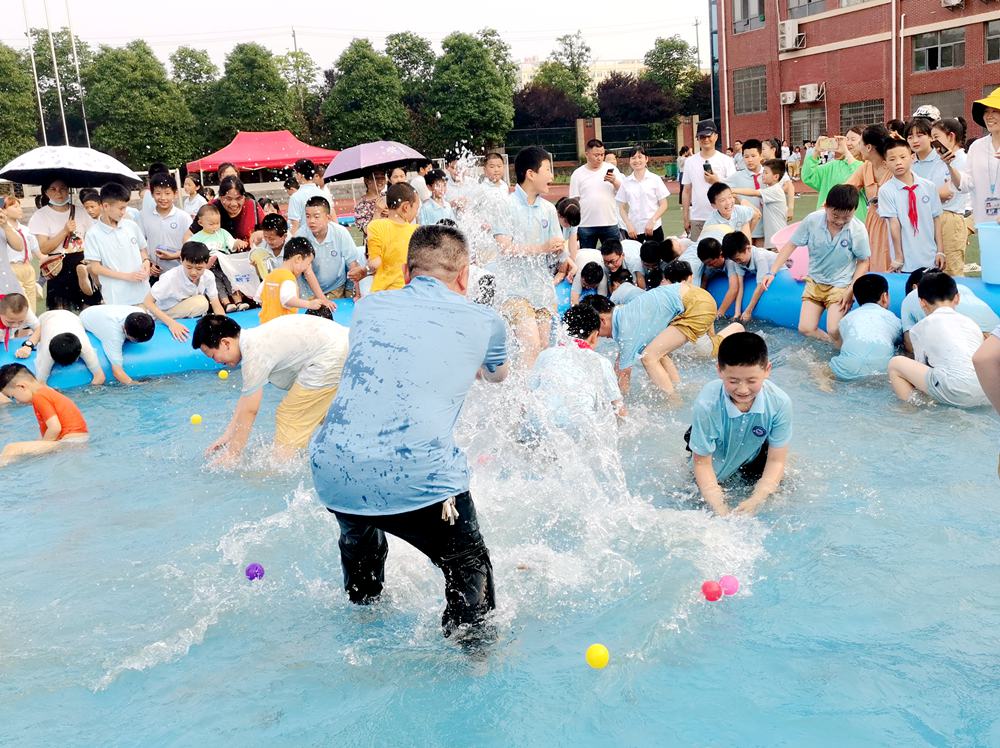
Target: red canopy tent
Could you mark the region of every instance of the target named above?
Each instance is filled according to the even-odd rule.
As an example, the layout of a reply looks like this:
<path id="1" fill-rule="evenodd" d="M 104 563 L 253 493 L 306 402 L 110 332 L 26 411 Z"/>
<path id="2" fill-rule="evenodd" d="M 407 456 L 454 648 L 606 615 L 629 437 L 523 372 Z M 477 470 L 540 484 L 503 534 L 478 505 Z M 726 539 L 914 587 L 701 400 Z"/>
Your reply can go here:
<path id="1" fill-rule="evenodd" d="M 189 171 L 215 171 L 221 163 L 229 162 L 242 169 L 282 168 L 290 166 L 299 158 L 308 158 L 318 165 L 329 164 L 339 152 L 312 146 L 301 141 L 287 130 L 260 132 L 238 132 L 232 142 L 216 152 L 188 163 L 187 167 Z"/>

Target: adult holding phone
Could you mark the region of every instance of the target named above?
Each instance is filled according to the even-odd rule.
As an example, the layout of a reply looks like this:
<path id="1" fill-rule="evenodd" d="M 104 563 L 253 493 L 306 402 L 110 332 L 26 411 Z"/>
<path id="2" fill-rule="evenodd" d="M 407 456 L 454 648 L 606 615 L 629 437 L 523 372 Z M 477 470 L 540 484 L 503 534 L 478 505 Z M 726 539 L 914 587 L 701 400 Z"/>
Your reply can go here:
<path id="1" fill-rule="evenodd" d="M 605 162 L 605 147 L 602 141 L 596 138 L 588 141 L 585 148 L 586 163 L 575 170 L 571 176 L 569 190 L 569 198 L 579 198 L 581 216 L 577 234 L 580 248 L 597 248 L 599 240 L 601 245 L 610 240 L 621 240 L 618 224 L 619 217 L 614 197 L 621 186 L 621 175 L 614 166 Z"/>
<path id="2" fill-rule="evenodd" d="M 803 162 L 801 179 L 803 183 L 817 191 L 817 210 L 823 209 L 827 195 L 833 186 L 846 182 L 863 163 L 862 138 L 862 130 L 858 127 L 852 127 L 844 136 L 836 135 L 819 138 L 815 147 Z M 866 220 L 868 205 L 866 201 L 860 201 L 855 215 L 862 223 Z M 826 163 L 820 163 L 817 154 L 832 151 L 834 155 L 832 159 Z"/>
<path id="3" fill-rule="evenodd" d="M 964 275 L 965 258 L 969 235 L 966 218 L 971 212 L 970 194 L 954 189 L 950 198 L 943 201 L 942 228 L 943 251 L 945 255 L 945 271 L 954 277 Z M 968 158 L 964 149 L 966 130 L 966 122 L 962 117 L 937 120 L 932 127 L 932 147 L 946 164 L 945 158 L 950 156 L 951 162 L 949 167 L 960 171 L 965 168 Z"/>
<path id="4" fill-rule="evenodd" d="M 699 146 L 699 152 L 688 157 L 684 165 L 683 180 L 685 187 L 682 200 L 684 227 L 691 241 L 697 242 L 706 221 L 713 211 L 707 195 L 709 187 L 713 184 L 726 181 L 736 173 L 736 166 L 734 160 L 725 154 L 717 151 L 718 131 L 713 120 L 703 120 L 698 123 L 696 134 Z"/>

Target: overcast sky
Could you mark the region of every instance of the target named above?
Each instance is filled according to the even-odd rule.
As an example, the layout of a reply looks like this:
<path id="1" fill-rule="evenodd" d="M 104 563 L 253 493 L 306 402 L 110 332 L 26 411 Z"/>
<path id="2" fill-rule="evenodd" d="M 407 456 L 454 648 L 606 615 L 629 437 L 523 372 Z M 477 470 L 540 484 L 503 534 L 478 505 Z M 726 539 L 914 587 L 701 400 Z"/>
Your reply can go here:
<path id="1" fill-rule="evenodd" d="M 177 46 L 188 45 L 205 49 L 221 67 L 227 52 L 236 43 L 255 40 L 279 54 L 292 48 L 291 28 L 294 24 L 300 49 L 309 52 L 322 68 L 330 67 L 354 37 L 367 37 L 380 49 L 386 35 L 408 29 L 429 38 L 439 51 L 439 41 L 451 31 L 473 32 L 487 25 L 496 28 L 511 46 L 514 60 L 548 56 L 558 36 L 581 29 L 597 60 L 641 58 L 657 37 L 679 34 L 691 43 L 695 42 L 694 20 L 699 19 L 702 64 L 707 58 L 707 0 L 639 0 L 620 6 L 610 2 L 579 1 L 501 0 L 490 2 L 376 0 L 372 3 L 323 0 L 237 0 L 228 2 L 133 0 L 68 0 L 74 34 L 92 44 L 122 45 L 135 38 L 143 38 L 164 62 Z M 10 1 L 0 35 L 3 42 L 20 48 L 25 45 L 22 5 Z M 67 24 L 67 0 L 46 0 L 53 29 Z M 45 27 L 43 0 L 27 0 L 29 24 Z M 358 9 L 371 10 L 366 16 L 356 13 Z"/>

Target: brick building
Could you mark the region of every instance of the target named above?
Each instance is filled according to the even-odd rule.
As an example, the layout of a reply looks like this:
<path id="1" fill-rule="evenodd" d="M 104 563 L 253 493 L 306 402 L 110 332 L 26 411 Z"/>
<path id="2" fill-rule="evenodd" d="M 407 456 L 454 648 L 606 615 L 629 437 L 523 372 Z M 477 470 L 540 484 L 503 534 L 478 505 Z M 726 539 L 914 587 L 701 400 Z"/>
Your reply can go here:
<path id="1" fill-rule="evenodd" d="M 828 133 L 841 133 L 849 127 L 907 117 L 921 104 L 935 104 L 944 116 L 964 115 L 974 136 L 982 130 L 970 121 L 971 103 L 1000 84 L 1000 0 L 709 0 L 714 92 L 723 143 L 750 137 L 780 137 L 794 144 Z"/>

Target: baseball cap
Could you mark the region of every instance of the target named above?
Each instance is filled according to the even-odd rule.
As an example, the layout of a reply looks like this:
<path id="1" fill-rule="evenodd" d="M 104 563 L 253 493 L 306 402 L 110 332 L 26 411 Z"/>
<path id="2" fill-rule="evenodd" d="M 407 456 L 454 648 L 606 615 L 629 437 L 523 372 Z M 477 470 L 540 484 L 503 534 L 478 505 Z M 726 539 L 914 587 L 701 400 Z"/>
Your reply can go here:
<path id="1" fill-rule="evenodd" d="M 707 135 L 716 134 L 718 132 L 714 121 L 710 120 L 703 120 L 698 122 L 697 133 L 696 133 L 699 138 Z"/>
<path id="2" fill-rule="evenodd" d="M 916 109 L 912 116 L 913 119 L 920 118 L 925 118 L 933 121 L 937 121 L 941 119 L 940 110 L 936 107 L 932 105 L 922 105 Z"/>

